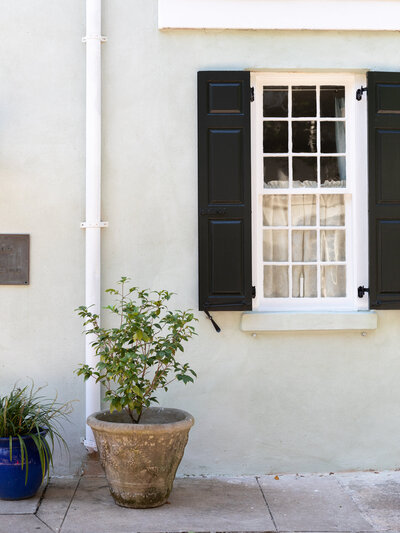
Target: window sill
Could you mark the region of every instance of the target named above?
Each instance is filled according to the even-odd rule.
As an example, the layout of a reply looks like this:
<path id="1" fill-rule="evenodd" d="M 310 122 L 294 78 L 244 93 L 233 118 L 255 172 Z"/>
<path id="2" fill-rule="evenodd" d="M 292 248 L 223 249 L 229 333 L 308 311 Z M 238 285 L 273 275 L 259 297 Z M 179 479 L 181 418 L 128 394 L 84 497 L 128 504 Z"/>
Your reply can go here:
<path id="1" fill-rule="evenodd" d="M 241 321 L 241 330 L 253 332 L 262 331 L 308 331 L 331 330 L 372 330 L 377 328 L 377 313 L 374 311 L 344 311 L 342 312 L 246 312 L 242 314 Z"/>

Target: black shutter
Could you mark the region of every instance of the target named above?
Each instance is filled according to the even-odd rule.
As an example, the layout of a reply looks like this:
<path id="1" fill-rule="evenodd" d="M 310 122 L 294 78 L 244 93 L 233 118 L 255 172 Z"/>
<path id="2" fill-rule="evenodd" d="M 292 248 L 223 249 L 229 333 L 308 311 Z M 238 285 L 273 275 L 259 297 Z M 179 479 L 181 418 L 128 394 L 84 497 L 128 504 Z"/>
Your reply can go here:
<path id="1" fill-rule="evenodd" d="M 400 73 L 369 72 L 368 77 L 368 123 L 369 177 L 369 230 L 370 236 L 369 245 L 370 267 L 370 307 L 376 309 L 400 309 Z"/>
<path id="2" fill-rule="evenodd" d="M 250 156 L 250 72 L 223 72 L 211 71 L 198 73 L 198 100 L 199 216 L 199 310 L 248 310 L 252 309 L 251 254 L 251 179 Z"/>

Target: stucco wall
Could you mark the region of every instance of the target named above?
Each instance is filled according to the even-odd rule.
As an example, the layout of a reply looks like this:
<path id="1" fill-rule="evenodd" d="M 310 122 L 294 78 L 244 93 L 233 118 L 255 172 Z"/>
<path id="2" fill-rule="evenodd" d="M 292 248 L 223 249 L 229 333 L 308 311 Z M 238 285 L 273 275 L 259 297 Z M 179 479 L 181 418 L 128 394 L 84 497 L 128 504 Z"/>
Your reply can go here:
<path id="1" fill-rule="evenodd" d="M 197 134 L 196 71 L 204 69 L 366 69 L 397 70 L 400 65 L 400 37 L 395 33 L 298 32 L 173 30 L 160 32 L 156 28 L 157 4 L 155 0 L 134 1 L 135 7 L 123 0 L 105 0 L 104 30 L 110 41 L 104 46 L 104 218 L 111 224 L 104 234 L 104 284 L 108 286 L 122 273 L 130 274 L 140 285 L 168 288 L 178 293 L 176 305 L 197 308 Z M 180 406 L 192 412 L 196 420 L 181 469 L 185 473 L 233 473 L 318 471 L 396 467 L 399 459 L 400 426 L 398 419 L 400 392 L 397 386 L 400 368 L 398 312 L 379 312 L 379 328 L 362 338 L 360 332 L 280 333 L 258 334 L 256 338 L 240 331 L 240 313 L 213 313 L 223 332 L 217 334 L 203 314 L 199 314 L 198 337 L 186 352 L 198 372 L 198 382 L 193 386 L 175 386 L 162 401 L 164 405 Z"/>
<path id="2" fill-rule="evenodd" d="M 197 308 L 197 176 L 196 71 L 203 69 L 400 69 L 400 38 L 397 33 L 230 31 L 158 31 L 156 0 L 104 0 L 103 33 L 109 37 L 103 49 L 103 219 L 111 224 L 103 233 L 103 287 L 111 286 L 121 275 L 130 275 L 137 285 L 174 290 L 176 306 Z M 84 88 L 84 5 L 77 0 L 37 1 L 22 0 L 15 5 L 1 0 L 2 64 L 0 168 L 0 232 L 29 232 L 32 238 L 30 287 L 0 287 L 0 322 L 3 328 L 0 343 L 1 392 L 20 377 L 30 376 L 59 390 L 61 399 L 80 398 L 65 434 L 72 450 L 72 463 L 59 459 L 57 471 L 63 473 L 77 469 L 82 448 L 78 440 L 84 431 L 83 383 L 71 372 L 84 357 L 84 339 L 73 309 L 84 301 L 84 236 L 78 225 L 84 218 Z M 399 311 L 379 312 L 379 328 L 363 337 L 359 332 L 277 333 L 259 334 L 255 337 L 240 331 L 240 313 L 213 313 L 222 330 L 219 335 L 199 312 L 198 337 L 187 347 L 186 356 L 198 373 L 197 384 L 172 386 L 167 396 L 161 396 L 161 404 L 190 410 L 196 420 L 180 472 L 187 474 L 209 473 L 228 474 L 394 468 L 398 466 L 400 431 L 398 419 L 400 355 Z"/>
<path id="3" fill-rule="evenodd" d="M 84 45 L 80 42 L 84 29 L 84 6 L 80 0 L 53 2 L 46 0 L 11 2 L 0 0 L 0 31 L 3 43 L 0 49 L 0 233 L 29 233 L 31 237 L 30 286 L 0 286 L 0 393 L 5 393 L 19 379 L 21 386 L 29 382 L 28 377 L 33 379 L 36 385 L 48 383 L 47 394 L 53 395 L 58 391 L 60 402 L 77 398 L 70 424 L 65 424 L 65 435 L 70 444 L 71 463 L 65 455 L 57 463 L 57 471 L 65 474 L 78 468 L 82 448 L 78 441 L 84 430 L 83 383 L 71 372 L 83 358 L 84 344 L 79 319 L 75 318 L 74 309 L 84 301 L 84 236 L 78 225 L 84 216 L 84 73 L 85 65 Z"/>

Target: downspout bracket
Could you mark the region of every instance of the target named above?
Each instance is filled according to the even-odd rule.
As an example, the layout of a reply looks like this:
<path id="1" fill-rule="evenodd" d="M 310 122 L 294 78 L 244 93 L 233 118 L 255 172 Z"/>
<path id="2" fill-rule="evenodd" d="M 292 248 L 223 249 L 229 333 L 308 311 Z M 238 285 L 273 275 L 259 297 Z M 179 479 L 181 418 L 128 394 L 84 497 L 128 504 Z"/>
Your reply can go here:
<path id="1" fill-rule="evenodd" d="M 107 36 L 105 36 L 94 34 L 96 35 L 89 35 L 85 36 L 82 38 L 82 42 L 85 43 L 89 40 L 98 40 L 101 42 L 107 42 L 108 39 Z"/>
<path id="2" fill-rule="evenodd" d="M 95 223 L 84 222 L 80 223 L 80 229 L 97 228 L 104 228 L 109 226 L 109 223 L 107 222 L 101 222 Z"/>

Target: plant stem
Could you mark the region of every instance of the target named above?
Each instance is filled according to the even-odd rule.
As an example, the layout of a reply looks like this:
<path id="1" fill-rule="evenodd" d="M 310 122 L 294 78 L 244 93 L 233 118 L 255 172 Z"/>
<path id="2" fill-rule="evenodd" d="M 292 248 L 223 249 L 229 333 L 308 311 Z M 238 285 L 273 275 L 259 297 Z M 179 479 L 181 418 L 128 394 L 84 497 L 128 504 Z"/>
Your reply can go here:
<path id="1" fill-rule="evenodd" d="M 134 418 L 132 409 L 128 406 L 126 408 L 129 416 L 131 419 L 132 423 L 137 424 L 138 424 L 141 416 L 141 412 L 136 420 L 135 418 Z"/>

